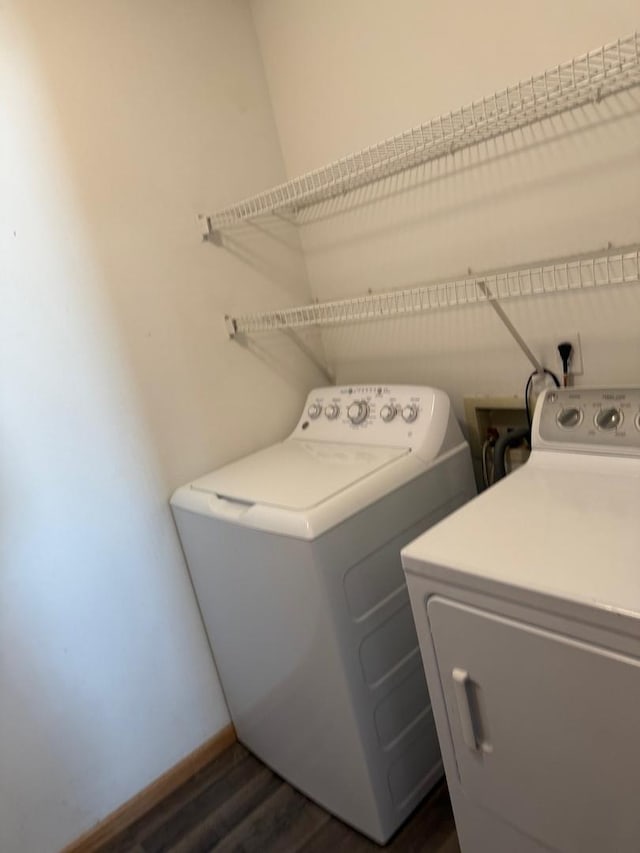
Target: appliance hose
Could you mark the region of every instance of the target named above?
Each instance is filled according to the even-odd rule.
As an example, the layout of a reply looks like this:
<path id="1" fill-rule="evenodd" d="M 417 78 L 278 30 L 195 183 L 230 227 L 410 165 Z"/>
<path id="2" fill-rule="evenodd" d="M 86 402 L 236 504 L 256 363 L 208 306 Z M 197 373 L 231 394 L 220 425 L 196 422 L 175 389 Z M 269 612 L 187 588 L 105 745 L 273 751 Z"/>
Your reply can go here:
<path id="1" fill-rule="evenodd" d="M 530 443 L 530 429 L 527 427 L 520 427 L 505 433 L 499 437 L 494 449 L 494 474 L 493 479 L 494 483 L 498 481 L 506 476 L 506 452 L 509 447 L 519 444 L 523 439 L 527 439 Z"/>

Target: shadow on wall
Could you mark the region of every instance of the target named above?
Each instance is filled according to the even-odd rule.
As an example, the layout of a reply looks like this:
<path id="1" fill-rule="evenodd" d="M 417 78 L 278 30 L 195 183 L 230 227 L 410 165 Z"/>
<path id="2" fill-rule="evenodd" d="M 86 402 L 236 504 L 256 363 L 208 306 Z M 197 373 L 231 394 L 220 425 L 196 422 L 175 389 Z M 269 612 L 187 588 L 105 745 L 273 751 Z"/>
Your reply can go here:
<path id="1" fill-rule="evenodd" d="M 640 89 L 636 88 L 569 114 L 565 114 L 426 165 L 396 178 L 393 197 L 378 201 L 378 187 L 370 187 L 362 194 L 367 203 L 329 218 L 306 220 L 301 231 L 314 296 L 324 299 L 407 285 L 462 275 L 470 267 L 476 270 L 504 267 L 605 247 L 610 242 L 621 246 L 638 240 L 634 198 L 640 190 L 637 165 L 640 154 Z"/>
<path id="2" fill-rule="evenodd" d="M 222 233 L 220 251 L 226 251 L 272 284 L 274 289 L 280 293 L 280 298 L 282 305 L 292 299 L 299 299 L 301 289 L 305 284 L 303 272 L 304 268 L 304 260 L 298 236 L 294 226 L 272 217 L 268 223 L 251 222 L 236 228 L 231 233 Z"/>
<path id="3" fill-rule="evenodd" d="M 386 215 L 395 208 L 399 213 L 411 203 L 388 203 L 396 197 L 416 190 L 417 196 L 412 209 L 405 210 L 406 220 L 397 221 L 390 216 L 389 228 L 400 228 L 414 219 L 428 218 L 430 211 L 423 209 L 421 202 L 428 204 L 429 198 L 422 190 L 439 182 L 463 178 L 464 174 L 496 166 L 504 172 L 505 166 L 499 167 L 500 162 L 519 157 L 554 144 L 570 141 L 588 129 L 607 128 L 640 111 L 640 96 L 635 89 L 610 97 L 617 100 L 617 109 L 607 99 L 600 104 L 579 108 L 465 148 L 354 191 L 345 196 L 332 199 L 301 211 L 298 220 L 301 225 L 310 225 L 365 207 L 384 203 Z M 531 184 L 532 176 L 517 165 L 506 169 L 522 182 L 510 188 L 510 192 L 520 192 Z M 475 203 L 491 203 L 492 195 L 484 191 Z M 498 183 L 493 190 L 508 191 Z M 494 182 L 485 182 L 485 189 L 489 190 Z M 459 206 L 464 208 L 464 202 L 459 199 Z M 584 176 L 586 166 L 579 171 Z"/>
<path id="4" fill-rule="evenodd" d="M 307 387 L 309 368 L 315 368 L 318 374 L 316 385 L 331 384 L 328 376 L 322 374 L 329 369 L 325 365 L 320 331 L 313 328 L 299 330 L 296 334 L 299 340 L 291 343 L 291 333 L 287 330 L 276 330 L 263 333 L 254 336 L 239 334 L 233 338 L 231 345 L 239 347 L 251 358 L 258 360 L 271 372 L 279 376 L 288 383 L 302 388 Z M 292 346 L 297 356 L 292 359 Z"/>
<path id="5" fill-rule="evenodd" d="M 248 361 L 227 339 L 223 314 L 309 301 L 306 271 L 297 234 L 283 221 L 269 234 L 251 227 L 242 246 L 229 252 L 200 244 L 195 213 L 210 206 L 208 199 L 243 195 L 243 183 L 252 187 L 282 180 L 282 164 L 249 10 L 230 2 L 218 4 L 195 3 L 183 10 L 164 5 L 162 14 L 147 14 L 148 8 L 92 7 L 70 0 L 54 15 L 42 15 L 39 4 L 29 0 L 20 7 L 21 20 L 46 80 L 48 119 L 62 142 L 63 172 L 76 197 L 95 265 L 101 274 L 100 295 L 113 322 L 117 350 L 131 381 L 147 438 L 167 493 L 189 477 L 255 448 L 254 415 L 264 411 L 264 400 L 275 396 L 280 404 L 263 417 L 265 442 L 282 435 L 283 423 L 293 420 L 308 388 L 318 380 L 317 373 L 290 344 L 287 362 L 297 362 L 297 369 L 275 372 L 261 360 Z M 281 359 L 279 341 L 272 358 Z"/>

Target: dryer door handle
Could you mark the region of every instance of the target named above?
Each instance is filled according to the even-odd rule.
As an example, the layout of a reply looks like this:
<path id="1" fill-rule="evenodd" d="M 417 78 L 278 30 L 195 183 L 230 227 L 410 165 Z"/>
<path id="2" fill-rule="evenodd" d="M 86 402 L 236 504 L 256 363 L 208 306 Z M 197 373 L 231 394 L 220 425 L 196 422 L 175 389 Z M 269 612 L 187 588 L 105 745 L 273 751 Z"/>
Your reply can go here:
<path id="1" fill-rule="evenodd" d="M 474 727 L 473 720 L 469 698 L 468 688 L 470 684 L 470 678 L 467 671 L 457 667 L 452 670 L 452 675 L 459 719 L 461 727 L 463 739 L 468 748 L 473 751 L 477 751 L 479 747 Z"/>

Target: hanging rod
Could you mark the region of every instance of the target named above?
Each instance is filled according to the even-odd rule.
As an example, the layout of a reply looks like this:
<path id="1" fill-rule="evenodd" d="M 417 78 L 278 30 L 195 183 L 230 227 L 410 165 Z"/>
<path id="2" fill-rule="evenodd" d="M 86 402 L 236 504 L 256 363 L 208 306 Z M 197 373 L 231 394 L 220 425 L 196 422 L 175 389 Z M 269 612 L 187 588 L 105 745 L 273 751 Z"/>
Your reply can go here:
<path id="1" fill-rule="evenodd" d="M 558 261 L 505 269 L 441 282 L 298 307 L 225 318 L 226 326 L 230 337 L 270 331 L 316 326 L 331 326 L 421 313 L 432 310 L 524 296 L 531 296 L 597 288 L 605 286 L 640 282 L 640 244 L 621 249 L 571 256 Z"/>
<path id="2" fill-rule="evenodd" d="M 203 214 L 199 217 L 204 237 L 220 245 L 220 230 L 262 215 L 285 211 L 295 214 L 300 209 L 341 195 L 349 191 L 540 120 L 602 98 L 640 83 L 640 40 L 637 32 L 545 71 L 379 143 L 209 215 Z"/>

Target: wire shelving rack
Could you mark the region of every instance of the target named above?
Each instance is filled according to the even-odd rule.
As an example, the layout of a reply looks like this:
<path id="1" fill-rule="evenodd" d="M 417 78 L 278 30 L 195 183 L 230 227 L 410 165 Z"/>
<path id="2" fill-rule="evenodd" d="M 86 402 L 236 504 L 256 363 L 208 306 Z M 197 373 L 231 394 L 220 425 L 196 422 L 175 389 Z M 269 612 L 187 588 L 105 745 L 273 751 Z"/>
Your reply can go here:
<path id="1" fill-rule="evenodd" d="M 480 142 L 490 139 L 560 113 L 592 102 L 640 83 L 640 38 L 637 32 L 577 57 L 446 114 L 310 172 L 220 210 L 211 215 L 202 214 L 200 218 L 204 237 L 219 243 L 221 230 L 267 214 L 288 213 L 294 215 L 301 209 L 329 199 Z"/>
<path id="2" fill-rule="evenodd" d="M 289 308 L 225 318 L 228 334 L 232 337 L 279 330 L 292 330 L 307 327 L 323 327 L 418 314 L 438 309 L 469 305 L 513 298 L 591 289 L 640 282 L 640 244 L 622 249 L 574 256 L 558 261 L 501 270 L 402 289 Z"/>

